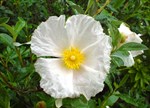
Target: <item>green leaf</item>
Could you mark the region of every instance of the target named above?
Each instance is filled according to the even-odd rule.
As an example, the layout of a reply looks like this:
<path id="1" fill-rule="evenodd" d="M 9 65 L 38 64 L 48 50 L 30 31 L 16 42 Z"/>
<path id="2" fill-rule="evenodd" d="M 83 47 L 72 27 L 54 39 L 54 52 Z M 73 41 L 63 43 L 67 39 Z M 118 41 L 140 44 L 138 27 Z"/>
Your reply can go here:
<path id="1" fill-rule="evenodd" d="M 105 82 L 109 88 L 110 92 L 114 91 L 113 90 L 112 83 L 108 75 L 105 80 Z"/>
<path id="2" fill-rule="evenodd" d="M 88 108 L 88 103 L 81 100 L 81 99 L 77 99 L 71 103 L 72 108 Z"/>
<path id="3" fill-rule="evenodd" d="M 95 108 L 96 106 L 96 101 L 92 99 L 88 101 L 87 100 L 82 94 L 81 96 L 77 98 L 73 98 L 71 99 L 69 98 L 63 99 L 63 106 L 66 108 Z"/>
<path id="4" fill-rule="evenodd" d="M 87 13 L 89 9 L 90 9 L 94 2 L 94 0 L 89 0 L 88 3 L 85 13 Z"/>
<path id="5" fill-rule="evenodd" d="M 113 94 L 113 95 L 110 96 L 107 101 L 106 105 L 111 106 L 115 103 L 116 103 L 116 102 L 119 98 L 119 97 Z"/>
<path id="6" fill-rule="evenodd" d="M 2 17 L 1 19 L 0 17 L 0 24 L 5 23 L 7 23 L 8 22 L 10 18 L 6 17 Z"/>
<path id="7" fill-rule="evenodd" d="M 88 108 L 96 108 L 96 101 L 91 99 L 88 101 Z"/>
<path id="8" fill-rule="evenodd" d="M 133 105 L 137 107 L 138 108 L 147 108 L 147 105 L 143 103 L 139 100 L 129 96 L 130 95 L 124 94 L 117 94 L 115 95 L 120 97 L 120 99 L 121 99 L 125 101 L 125 102 Z"/>
<path id="9" fill-rule="evenodd" d="M 109 34 L 112 38 L 112 44 L 115 49 L 117 47 L 121 40 L 121 34 L 119 32 L 117 27 L 112 25 L 113 24 L 109 24 Z"/>
<path id="10" fill-rule="evenodd" d="M 117 9 L 121 7 L 125 1 L 126 0 L 113 0 L 112 5 L 115 9 Z"/>
<path id="11" fill-rule="evenodd" d="M 79 14 L 83 14 L 84 12 L 83 8 L 80 6 L 72 2 L 73 1 L 66 0 L 66 1 L 69 5 L 75 12 L 75 13 Z"/>
<path id="12" fill-rule="evenodd" d="M 99 21 L 106 19 L 107 20 L 115 20 L 116 18 L 115 17 L 111 15 L 112 14 L 107 11 L 108 10 L 103 9 L 103 11 L 94 18 Z"/>
<path id="13" fill-rule="evenodd" d="M 129 77 L 129 74 L 126 74 L 122 79 L 120 83 L 119 84 L 118 88 L 122 87 L 123 85 L 124 84 L 125 84 Z"/>
<path id="14" fill-rule="evenodd" d="M 119 50 L 116 51 L 111 54 L 111 56 L 120 57 L 118 58 L 128 57 L 129 56 L 129 52 L 124 50 L 121 51 Z"/>
<path id="15" fill-rule="evenodd" d="M 18 18 L 19 20 L 16 24 L 14 28 L 14 30 L 18 37 L 19 32 L 23 29 L 24 26 L 25 28 L 26 23 L 22 18 Z M 17 38 L 17 37 L 16 36 L 16 38 Z"/>
<path id="16" fill-rule="evenodd" d="M 148 49 L 145 45 L 138 43 L 134 42 L 130 42 L 125 44 L 124 44 L 117 50 L 121 50 L 132 51 L 143 50 L 147 50 Z"/>
<path id="17" fill-rule="evenodd" d="M 10 108 L 10 99 L 8 93 L 4 87 L 0 86 L 0 101 L 1 99 L 0 104 L 0 108 Z"/>
<path id="18" fill-rule="evenodd" d="M 72 100 L 71 103 L 72 108 L 89 108 L 88 105 L 88 103 L 84 96 L 83 95 L 78 98 Z"/>
<path id="19" fill-rule="evenodd" d="M 111 55 L 112 59 L 116 64 L 117 62 L 117 66 L 119 66 L 119 67 L 124 65 L 124 63 L 126 59 L 129 55 L 129 52 L 127 51 L 122 50 L 124 51 L 117 50 L 119 51 L 113 52 Z M 121 61 L 120 62 L 120 60 L 121 60 Z M 122 62 L 123 62 L 123 63 L 122 64 Z"/>
<path id="20" fill-rule="evenodd" d="M 111 58 L 113 63 L 119 67 L 124 65 L 124 63 L 122 59 L 118 57 L 112 56 Z"/>
<path id="21" fill-rule="evenodd" d="M 149 92 L 150 92 L 150 85 L 149 85 L 144 89 Z"/>
<path id="22" fill-rule="evenodd" d="M 98 10 L 98 6 L 96 0 L 89 0 L 88 3 L 87 10 L 85 10 L 89 12 L 87 13 L 91 16 L 95 15 L 97 10 Z"/>
<path id="23" fill-rule="evenodd" d="M 135 81 L 137 81 L 141 78 L 142 78 L 139 72 L 137 72 L 135 77 Z"/>
<path id="24" fill-rule="evenodd" d="M 7 24 L 3 23 L 4 24 L 0 24 L 0 26 L 2 26 L 6 28 L 11 34 L 13 36 L 13 40 L 15 43 L 17 35 L 12 27 Z"/>
<path id="25" fill-rule="evenodd" d="M 12 37 L 9 36 L 9 35 L 2 33 L 0 33 L 0 42 L 6 45 L 11 47 L 12 49 L 13 47 L 13 41 Z"/>
<path id="26" fill-rule="evenodd" d="M 114 88 L 119 88 L 119 85 L 115 82 L 112 84 L 116 87 Z"/>

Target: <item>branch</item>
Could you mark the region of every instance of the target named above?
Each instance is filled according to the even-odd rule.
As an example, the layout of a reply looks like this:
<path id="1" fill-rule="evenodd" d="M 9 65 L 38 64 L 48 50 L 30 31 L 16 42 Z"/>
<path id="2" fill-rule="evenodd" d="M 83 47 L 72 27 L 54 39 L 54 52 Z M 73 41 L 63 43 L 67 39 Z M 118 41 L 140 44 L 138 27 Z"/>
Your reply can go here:
<path id="1" fill-rule="evenodd" d="M 96 13 L 93 17 L 94 17 L 102 11 L 111 1 L 112 0 L 106 0 L 105 4 L 99 9 L 98 9 Z"/>

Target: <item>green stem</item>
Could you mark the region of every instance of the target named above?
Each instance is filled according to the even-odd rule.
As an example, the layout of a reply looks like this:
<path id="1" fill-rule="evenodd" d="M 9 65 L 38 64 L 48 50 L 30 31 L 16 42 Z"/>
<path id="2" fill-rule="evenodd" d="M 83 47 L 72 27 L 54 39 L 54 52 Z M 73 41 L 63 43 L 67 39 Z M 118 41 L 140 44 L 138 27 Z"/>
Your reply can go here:
<path id="1" fill-rule="evenodd" d="M 10 89 L 14 91 L 18 94 L 23 93 L 23 94 L 33 92 L 39 92 L 43 91 L 43 89 L 38 87 L 30 89 L 31 88 L 20 90 L 22 89 L 19 89 L 10 84 L 6 77 L 3 75 L 1 71 L 0 72 L 0 76 L 2 79 L 3 83 L 5 83 Z"/>
<path id="2" fill-rule="evenodd" d="M 93 17 L 94 17 L 102 11 L 111 1 L 112 0 L 106 0 L 105 4 L 99 9 L 98 9 L 96 13 Z"/>
<path id="3" fill-rule="evenodd" d="M 17 47 L 15 47 L 16 51 L 17 54 L 22 67 L 24 67 L 24 65 L 22 57 L 20 53 L 20 52 Z"/>
<path id="4" fill-rule="evenodd" d="M 100 108 L 106 108 L 105 104 L 106 104 L 110 96 L 114 94 L 118 88 L 115 88 L 112 92 L 108 94 L 108 95 L 105 99 L 101 104 Z"/>
<path id="5" fill-rule="evenodd" d="M 7 79 L 2 73 L 3 72 L 0 72 L 0 76 L 5 84 L 12 90 L 17 91 L 19 91 L 9 83 Z"/>
<path id="6" fill-rule="evenodd" d="M 124 67 L 126 68 L 119 69 L 117 70 L 122 71 L 129 70 L 129 67 Z"/>

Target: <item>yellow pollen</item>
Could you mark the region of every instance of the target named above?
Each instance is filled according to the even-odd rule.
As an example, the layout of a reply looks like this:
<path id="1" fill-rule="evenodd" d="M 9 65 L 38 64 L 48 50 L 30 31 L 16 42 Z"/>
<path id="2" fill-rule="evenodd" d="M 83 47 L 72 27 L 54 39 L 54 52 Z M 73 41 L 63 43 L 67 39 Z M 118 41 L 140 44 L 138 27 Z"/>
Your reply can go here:
<path id="1" fill-rule="evenodd" d="M 80 52 L 80 50 L 76 48 L 72 47 L 69 49 L 64 50 L 63 54 L 63 58 L 62 58 L 64 63 L 67 68 L 72 69 L 79 69 L 81 64 L 83 63 L 84 59 L 84 54 Z"/>

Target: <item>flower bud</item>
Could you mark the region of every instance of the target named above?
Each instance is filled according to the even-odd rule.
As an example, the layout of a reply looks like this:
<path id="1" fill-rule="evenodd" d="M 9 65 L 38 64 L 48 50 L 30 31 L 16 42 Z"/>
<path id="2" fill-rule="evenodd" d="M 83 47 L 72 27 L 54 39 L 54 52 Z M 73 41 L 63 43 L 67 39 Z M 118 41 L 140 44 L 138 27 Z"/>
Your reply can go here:
<path id="1" fill-rule="evenodd" d="M 40 101 L 36 104 L 36 108 L 46 108 L 46 104 L 45 101 Z"/>

